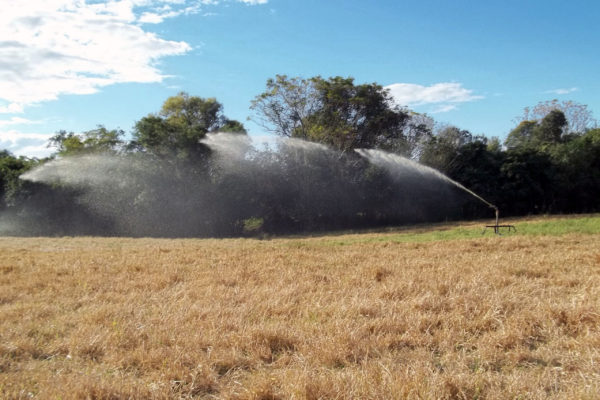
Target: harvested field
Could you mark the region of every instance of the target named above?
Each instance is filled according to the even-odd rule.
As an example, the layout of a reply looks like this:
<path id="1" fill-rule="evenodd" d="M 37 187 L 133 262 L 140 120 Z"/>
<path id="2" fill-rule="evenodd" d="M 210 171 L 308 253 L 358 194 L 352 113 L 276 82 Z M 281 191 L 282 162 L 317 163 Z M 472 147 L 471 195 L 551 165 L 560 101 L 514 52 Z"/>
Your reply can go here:
<path id="1" fill-rule="evenodd" d="M 399 240 L 395 233 L 370 234 L 265 240 L 173 240 L 101 238 L 0 238 L 0 397 L 57 399 L 188 398 L 283 399 L 417 398 L 428 399 L 597 398 L 600 388 L 600 234 L 569 233 L 551 236 L 481 236 L 473 238 L 414 242 Z"/>

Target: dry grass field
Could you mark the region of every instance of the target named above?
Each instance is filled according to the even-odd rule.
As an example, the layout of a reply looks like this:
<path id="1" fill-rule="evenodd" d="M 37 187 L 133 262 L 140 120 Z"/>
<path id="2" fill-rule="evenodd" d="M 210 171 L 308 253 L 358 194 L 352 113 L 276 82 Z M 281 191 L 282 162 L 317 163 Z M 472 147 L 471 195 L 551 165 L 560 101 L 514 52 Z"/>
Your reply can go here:
<path id="1" fill-rule="evenodd" d="M 0 398 L 83 399 L 171 399 L 176 398 L 237 399 L 544 399 L 591 399 L 600 398 L 600 233 L 566 233 L 558 235 L 479 235 L 480 227 L 468 228 L 478 230 L 473 239 L 411 240 L 411 231 L 265 240 L 174 240 L 99 238 L 0 238 Z"/>

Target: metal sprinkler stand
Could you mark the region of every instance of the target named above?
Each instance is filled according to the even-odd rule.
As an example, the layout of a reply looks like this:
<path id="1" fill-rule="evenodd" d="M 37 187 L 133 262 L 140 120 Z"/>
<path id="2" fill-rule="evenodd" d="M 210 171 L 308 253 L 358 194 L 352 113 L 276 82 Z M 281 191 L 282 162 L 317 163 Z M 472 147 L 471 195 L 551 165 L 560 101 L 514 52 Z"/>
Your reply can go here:
<path id="1" fill-rule="evenodd" d="M 515 232 L 517 231 L 515 226 L 506 224 L 500 225 L 499 222 L 499 209 L 495 206 L 490 206 L 495 209 L 495 217 L 496 215 L 495 225 L 486 225 L 483 231 L 482 230 L 482 235 L 486 232 L 488 228 L 493 228 L 495 234 L 500 235 L 501 235 L 500 229 L 503 228 L 507 229 L 507 232 L 510 233 L 511 231 Z"/>

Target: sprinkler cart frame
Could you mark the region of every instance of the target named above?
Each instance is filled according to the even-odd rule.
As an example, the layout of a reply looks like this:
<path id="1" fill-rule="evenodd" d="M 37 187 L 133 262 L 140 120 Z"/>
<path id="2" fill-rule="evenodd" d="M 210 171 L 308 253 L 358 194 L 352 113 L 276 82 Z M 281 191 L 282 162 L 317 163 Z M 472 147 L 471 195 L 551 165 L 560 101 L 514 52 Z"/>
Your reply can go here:
<path id="1" fill-rule="evenodd" d="M 500 228 L 506 228 L 508 229 L 507 233 L 510 233 L 512 228 L 512 231 L 516 233 L 517 231 L 515 226 L 506 224 L 500 225 L 499 222 L 499 210 L 496 206 L 490 205 L 491 207 L 495 209 L 495 214 L 496 218 L 495 225 L 486 225 L 483 231 L 482 232 L 482 236 L 486 232 L 488 228 L 493 228 L 495 234 L 499 235 L 503 235 L 500 232 Z"/>

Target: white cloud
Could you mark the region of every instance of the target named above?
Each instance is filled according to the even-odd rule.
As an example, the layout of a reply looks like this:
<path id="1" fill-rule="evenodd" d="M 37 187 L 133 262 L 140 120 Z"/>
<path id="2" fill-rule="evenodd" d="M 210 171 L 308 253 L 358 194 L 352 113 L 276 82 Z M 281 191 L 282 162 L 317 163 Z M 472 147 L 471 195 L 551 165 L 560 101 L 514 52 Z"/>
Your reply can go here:
<path id="1" fill-rule="evenodd" d="M 580 90 L 576 87 L 573 87 L 569 88 L 562 88 L 550 90 L 549 90 L 544 93 L 548 93 L 560 95 L 568 94 Z"/>
<path id="2" fill-rule="evenodd" d="M 265 4 L 267 0 L 11 0 L 2 2 L 0 17 L 0 114 L 22 114 L 27 106 L 46 101 L 54 100 L 65 94 L 92 94 L 104 86 L 126 82 L 145 83 L 160 82 L 167 76 L 158 67 L 158 61 L 164 57 L 182 55 L 190 51 L 192 47 L 186 42 L 165 39 L 154 33 L 144 30 L 144 24 L 162 22 L 166 19 L 200 12 L 202 6 L 215 5 L 223 2 L 234 1 L 250 4 Z M 0 131 L 0 146 L 17 154 L 38 155 L 47 155 L 46 142 L 53 134 L 32 133 L 21 133 L 14 130 Z M 36 123 L 25 118 L 12 117 L 0 121 L 0 128 Z"/>
<path id="3" fill-rule="evenodd" d="M 168 4 L 150 11 L 143 12 L 139 18 L 138 17 L 138 22 L 143 23 L 148 23 L 155 24 L 162 23 L 165 19 L 169 18 L 173 18 L 182 15 L 187 15 L 196 14 L 200 12 L 201 8 L 201 4 L 210 4 L 210 0 L 204 0 L 204 1 L 194 4 L 190 6 L 174 9 Z"/>
<path id="4" fill-rule="evenodd" d="M 396 103 L 400 105 L 409 107 L 427 105 L 435 105 L 431 113 L 442 112 L 447 112 L 456 109 L 458 104 L 481 99 L 484 97 L 473 94 L 473 91 L 465 88 L 459 83 L 448 82 L 434 84 L 430 86 L 424 86 L 416 84 L 406 83 L 397 83 L 386 86 Z"/>
<path id="5" fill-rule="evenodd" d="M 53 100 L 63 94 L 90 94 L 107 85 L 128 82 L 148 83 L 161 81 L 166 77 L 157 67 L 157 61 L 164 57 L 184 54 L 192 49 L 187 42 L 164 39 L 142 28 L 145 23 L 160 23 L 168 18 L 198 13 L 202 5 L 217 4 L 218 0 L 104 0 L 90 2 L 83 0 L 12 0 L 3 4 L 0 16 L 0 107 L 0 113 L 21 113 L 25 106 L 44 101 Z M 267 0 L 236 0 L 248 4 L 264 4 Z"/>
<path id="6" fill-rule="evenodd" d="M 33 121 L 25 118 L 19 117 L 13 117 L 7 120 L 0 120 L 0 128 L 4 126 L 15 125 L 23 125 L 38 124 L 42 122 L 37 121 Z"/>
<path id="7" fill-rule="evenodd" d="M 165 40 L 152 33 L 144 31 L 136 22 L 135 7 L 158 2 L 146 0 L 113 0 L 88 4 L 82 0 L 14 0 L 3 5 L 0 22 L 0 44 L 0 99 L 9 105 L 0 106 L 0 112 L 11 113 L 20 111 L 27 105 L 55 99 L 62 94 L 88 94 L 96 92 L 100 87 L 121 82 L 159 82 L 165 77 L 156 66 L 156 62 L 163 57 L 183 54 L 191 49 L 186 42 Z"/>
<path id="8" fill-rule="evenodd" d="M 0 149 L 5 149 L 18 156 L 22 155 L 32 157 L 45 157 L 51 154 L 53 150 L 47 147 L 48 139 L 55 134 L 31 133 L 24 133 L 13 130 L 3 131 L 0 130 Z"/>
<path id="9" fill-rule="evenodd" d="M 55 99 L 63 94 L 91 94 L 108 85 L 129 82 L 145 83 L 160 82 L 166 77 L 157 67 L 157 62 L 164 57 L 186 54 L 192 47 L 186 42 L 163 39 L 156 34 L 143 29 L 144 24 L 158 24 L 169 18 L 198 13 L 202 6 L 213 5 L 231 0 L 12 0 L 3 2 L 0 14 L 0 113 L 21 113 L 24 107 L 36 103 Z M 267 0 L 234 0 L 250 5 L 267 3 Z"/>
<path id="10" fill-rule="evenodd" d="M 458 108 L 456 104 L 443 104 L 433 108 L 430 112 L 433 114 L 442 113 L 452 111 Z"/>
<path id="11" fill-rule="evenodd" d="M 21 104 L 14 103 L 10 103 L 7 105 L 0 105 L 0 114 L 10 113 L 11 114 L 22 113 L 24 112 L 23 107 Z"/>

